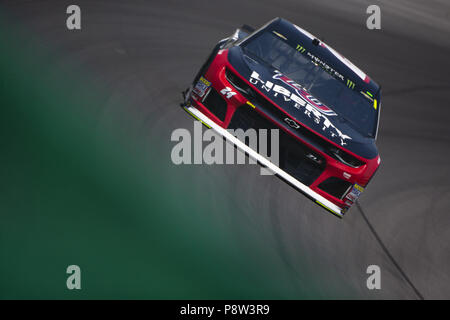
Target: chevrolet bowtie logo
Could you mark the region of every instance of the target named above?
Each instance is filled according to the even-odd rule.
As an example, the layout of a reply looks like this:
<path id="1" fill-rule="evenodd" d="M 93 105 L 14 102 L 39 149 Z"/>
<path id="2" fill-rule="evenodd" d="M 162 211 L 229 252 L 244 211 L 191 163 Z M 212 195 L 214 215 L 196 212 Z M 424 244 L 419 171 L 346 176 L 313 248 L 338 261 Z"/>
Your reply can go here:
<path id="1" fill-rule="evenodd" d="M 284 121 L 291 127 L 295 129 L 299 129 L 300 127 L 300 125 L 295 121 L 290 118 L 285 118 Z"/>

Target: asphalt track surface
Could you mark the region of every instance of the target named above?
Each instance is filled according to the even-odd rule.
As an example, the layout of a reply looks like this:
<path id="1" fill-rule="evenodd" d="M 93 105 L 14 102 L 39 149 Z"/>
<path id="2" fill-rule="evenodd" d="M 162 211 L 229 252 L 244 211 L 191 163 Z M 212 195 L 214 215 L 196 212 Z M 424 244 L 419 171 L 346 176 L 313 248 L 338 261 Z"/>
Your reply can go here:
<path id="1" fill-rule="evenodd" d="M 76 1 L 82 9 L 82 31 L 70 34 L 65 27 L 67 1 L 0 1 L 0 8 L 19 24 L 29 29 L 43 47 L 54 51 L 55 63 L 62 68 L 69 65 L 86 70 L 110 92 L 98 113 L 100 126 L 107 126 L 109 113 L 117 112 L 108 107 L 122 99 L 129 101 L 136 108 L 122 111 L 136 114 L 141 120 L 141 127 L 128 129 L 158 139 L 163 143 L 170 143 L 170 133 L 176 128 L 192 128 L 192 119 L 178 107 L 181 92 L 188 85 L 215 43 L 244 23 L 257 27 L 277 16 L 284 17 L 320 37 L 351 60 L 383 86 L 383 94 L 380 129 L 378 143 L 382 161 L 381 167 L 357 205 L 351 209 L 342 221 L 331 216 L 277 178 L 259 176 L 259 169 L 253 166 L 204 166 L 211 178 L 210 193 L 223 192 L 230 200 L 230 224 L 239 223 L 243 217 L 233 219 L 233 214 L 251 214 L 245 221 L 252 224 L 277 250 L 294 275 L 299 262 L 321 271 L 324 284 L 345 286 L 351 297 L 409 299 L 450 298 L 450 128 L 448 124 L 450 117 L 450 3 L 443 1 L 372 1 L 382 8 L 382 30 L 371 31 L 365 28 L 367 1 L 299 1 L 234 1 L 105 1 Z M 372 264 L 379 265 L 382 271 L 382 290 L 369 291 L 366 287 L 366 267 Z M 245 204 L 234 201 L 238 194 L 248 200 Z"/>

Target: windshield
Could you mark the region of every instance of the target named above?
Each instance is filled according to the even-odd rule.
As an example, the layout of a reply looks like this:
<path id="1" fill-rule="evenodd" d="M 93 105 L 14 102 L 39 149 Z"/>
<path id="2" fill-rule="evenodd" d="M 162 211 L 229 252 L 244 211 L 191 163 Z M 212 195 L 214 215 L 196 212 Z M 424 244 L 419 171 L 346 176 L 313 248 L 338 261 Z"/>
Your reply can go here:
<path id="1" fill-rule="evenodd" d="M 281 38 L 271 32 L 266 31 L 253 38 L 251 38 L 240 45 L 245 53 L 273 67 L 300 85 L 324 104 L 335 111 L 341 119 L 345 119 L 355 129 L 364 135 L 374 137 L 376 130 L 377 116 L 376 105 L 371 97 L 347 86 L 342 80 L 337 79 L 331 74 L 335 71 L 328 67 L 328 72 L 322 67 L 304 55 L 305 49 L 298 49 L 293 47 Z"/>

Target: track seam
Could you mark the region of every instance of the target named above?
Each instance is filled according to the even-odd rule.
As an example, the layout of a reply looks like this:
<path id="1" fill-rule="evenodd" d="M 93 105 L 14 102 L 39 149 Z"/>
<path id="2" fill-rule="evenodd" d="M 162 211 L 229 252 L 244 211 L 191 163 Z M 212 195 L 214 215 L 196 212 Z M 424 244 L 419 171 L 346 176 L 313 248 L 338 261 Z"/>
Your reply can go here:
<path id="1" fill-rule="evenodd" d="M 379 244 L 382 249 L 386 254 L 393 264 L 403 277 L 405 280 L 413 290 L 420 300 L 424 300 L 423 296 L 415 286 L 397 262 L 389 251 L 372 225 L 365 214 L 361 206 L 357 200 L 356 204 L 362 216 L 369 228 L 371 232 Z"/>

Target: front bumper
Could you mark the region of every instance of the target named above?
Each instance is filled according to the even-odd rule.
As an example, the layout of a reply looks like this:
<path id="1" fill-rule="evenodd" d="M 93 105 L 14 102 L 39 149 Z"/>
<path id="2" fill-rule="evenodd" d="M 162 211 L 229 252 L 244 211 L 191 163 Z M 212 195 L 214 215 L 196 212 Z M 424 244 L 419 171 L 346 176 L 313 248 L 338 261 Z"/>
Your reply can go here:
<path id="1" fill-rule="evenodd" d="M 342 218 L 347 208 L 341 208 L 296 179 L 286 172 L 252 149 L 240 140 L 231 134 L 225 129 L 219 126 L 196 108 L 194 106 L 184 105 L 184 109 L 193 117 L 225 138 L 227 142 L 231 143 L 241 150 L 246 153 L 257 162 L 273 172 L 276 175 L 307 196 L 327 210 L 331 213 L 340 218 Z"/>

